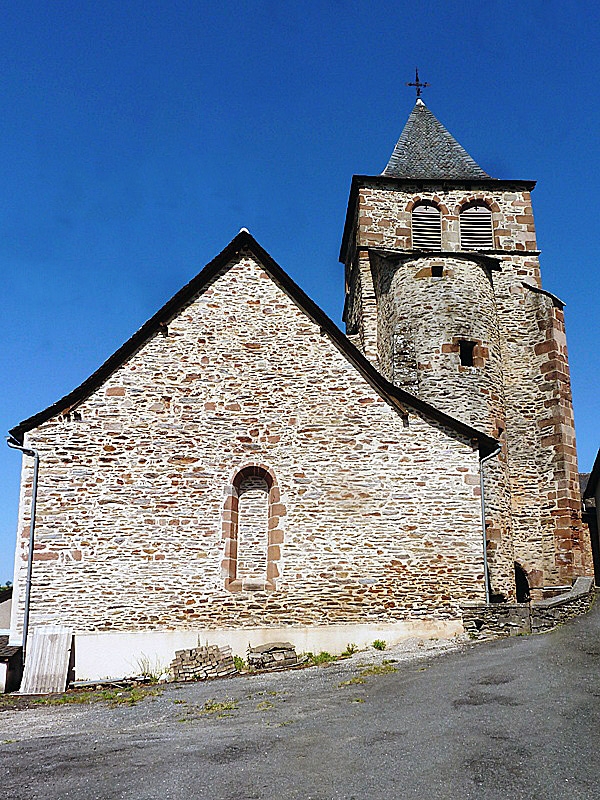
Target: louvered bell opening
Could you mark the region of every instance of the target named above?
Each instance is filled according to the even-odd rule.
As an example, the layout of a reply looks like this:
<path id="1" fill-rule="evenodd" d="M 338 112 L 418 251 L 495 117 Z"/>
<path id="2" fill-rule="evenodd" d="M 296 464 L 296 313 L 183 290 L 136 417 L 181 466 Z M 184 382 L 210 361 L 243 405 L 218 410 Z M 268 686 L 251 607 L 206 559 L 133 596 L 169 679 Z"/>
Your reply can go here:
<path id="1" fill-rule="evenodd" d="M 412 244 L 413 248 L 429 250 L 441 250 L 441 216 L 439 211 L 435 207 L 428 205 L 420 205 L 415 208 L 412 213 Z"/>
<path id="2" fill-rule="evenodd" d="M 460 225 L 461 247 L 464 250 L 493 249 L 494 246 L 492 224 L 492 216 L 490 211 L 486 207 L 476 206 L 465 210 L 460 215 Z"/>

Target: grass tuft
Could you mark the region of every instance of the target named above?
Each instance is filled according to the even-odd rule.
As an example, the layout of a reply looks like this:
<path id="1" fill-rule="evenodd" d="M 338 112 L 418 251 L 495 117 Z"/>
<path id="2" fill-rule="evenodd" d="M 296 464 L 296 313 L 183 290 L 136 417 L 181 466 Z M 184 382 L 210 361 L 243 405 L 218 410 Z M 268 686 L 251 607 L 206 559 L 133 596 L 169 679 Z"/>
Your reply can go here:
<path id="1" fill-rule="evenodd" d="M 314 654 L 311 652 L 306 653 L 306 656 L 310 663 L 314 665 L 320 665 L 329 663 L 336 660 L 336 657 L 332 655 L 326 651 L 322 651 L 318 654 Z"/>
<path id="2" fill-rule="evenodd" d="M 341 688 L 349 686 L 356 685 L 365 684 L 366 682 L 365 677 L 356 676 L 344 681 L 343 681 L 338 684 L 338 688 Z"/>
<path id="3" fill-rule="evenodd" d="M 398 671 L 395 667 L 390 664 L 384 664 L 380 665 L 373 665 L 362 670 L 361 669 L 360 675 L 366 677 L 376 675 L 383 675 L 393 673 Z"/>
<path id="4" fill-rule="evenodd" d="M 33 703 L 37 705 L 58 706 L 76 704 L 91 704 L 105 702 L 111 707 L 123 706 L 133 706 L 147 697 L 161 696 L 162 689 L 142 687 L 134 687 L 130 689 L 93 691 L 77 691 L 56 696 L 36 698 Z"/>

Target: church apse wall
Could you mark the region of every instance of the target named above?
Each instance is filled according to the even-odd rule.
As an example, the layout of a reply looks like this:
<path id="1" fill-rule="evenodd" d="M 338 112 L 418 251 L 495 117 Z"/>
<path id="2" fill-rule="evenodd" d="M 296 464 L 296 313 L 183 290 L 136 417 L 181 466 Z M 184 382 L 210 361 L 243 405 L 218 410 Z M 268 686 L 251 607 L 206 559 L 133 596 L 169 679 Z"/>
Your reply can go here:
<path id="1" fill-rule="evenodd" d="M 76 632 L 176 630 L 351 624 L 390 624 L 407 620 L 460 620 L 459 603 L 484 598 L 478 459 L 472 440 L 419 413 L 400 414 L 370 386 L 329 339 L 249 255 L 222 273 L 79 405 L 27 432 L 24 443 L 38 449 L 41 457 L 31 625 L 59 622 L 73 626 Z M 21 626 L 31 473 L 26 465 L 19 524 L 14 631 Z"/>

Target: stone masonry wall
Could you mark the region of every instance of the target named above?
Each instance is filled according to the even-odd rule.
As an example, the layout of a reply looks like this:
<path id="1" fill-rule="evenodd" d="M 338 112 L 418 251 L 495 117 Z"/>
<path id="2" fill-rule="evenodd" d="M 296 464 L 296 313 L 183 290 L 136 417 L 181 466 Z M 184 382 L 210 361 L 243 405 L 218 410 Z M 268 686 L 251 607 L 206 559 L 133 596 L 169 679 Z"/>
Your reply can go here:
<path id="1" fill-rule="evenodd" d="M 501 637 L 543 632 L 551 629 L 573 617 L 587 612 L 595 598 L 592 578 L 579 577 L 570 590 L 554 598 L 534 603 L 504 604 L 487 604 L 467 603 L 463 608 L 463 626 L 468 636 L 475 639 L 491 639 Z"/>
<path id="2" fill-rule="evenodd" d="M 499 437 L 506 427 L 501 353 L 498 325 L 491 272 L 475 260 L 411 256 L 383 257 L 372 251 L 371 264 L 377 302 L 380 367 L 389 379 L 430 402 L 439 408 L 492 436 Z M 514 595 L 514 559 L 510 520 L 511 515 L 507 453 L 502 453 L 486 466 L 486 514 L 489 560 L 493 592 L 509 598 Z M 459 343 L 461 339 L 476 342 L 472 366 L 462 366 L 459 359 Z M 432 277 L 432 266 L 442 267 L 443 277 Z"/>
<path id="3" fill-rule="evenodd" d="M 482 185 L 481 190 L 459 185 L 426 187 L 392 181 L 360 188 L 351 252 L 371 253 L 371 276 L 377 307 L 364 315 L 365 341 L 374 339 L 382 371 L 396 383 L 499 438 L 504 448 L 498 463 L 485 468 L 492 481 L 503 481 L 496 507 L 506 526 L 492 518 L 488 536 L 492 565 L 498 554 L 506 570 L 512 556 L 525 568 L 534 593 L 543 586 L 562 585 L 591 570 L 589 545 L 582 533 L 572 409 L 562 309 L 545 293 L 535 293 L 541 282 L 530 193 L 517 187 L 495 191 Z M 460 251 L 459 210 L 467 202 L 483 200 L 492 211 L 495 249 L 491 252 L 501 267 L 491 273 L 490 293 L 472 280 L 485 269 L 476 263 L 452 258 L 451 253 Z M 411 210 L 419 200 L 431 200 L 442 212 L 442 255 L 408 259 L 411 249 Z M 455 339 L 461 335 L 476 342 L 475 354 L 484 361 L 476 367 L 459 367 Z M 391 291 L 384 284 L 391 269 L 397 289 Z M 443 278 L 431 277 L 432 265 L 443 269 Z M 369 283 L 360 271 L 362 298 Z M 492 582 L 505 579 L 492 566 Z M 509 485 L 502 473 L 509 469 Z M 364 352 L 370 359 L 373 346 Z M 534 288 L 523 288 L 524 280 Z"/>
<path id="4" fill-rule="evenodd" d="M 376 247 L 396 249 L 411 249 L 411 210 L 419 200 L 430 200 L 440 207 L 442 215 L 442 251 L 460 250 L 459 211 L 461 206 L 474 200 L 484 200 L 492 209 L 495 247 L 502 250 L 533 251 L 537 250 L 530 193 L 522 190 L 495 192 L 491 195 L 487 186 L 476 192 L 470 187 L 453 186 L 451 190 L 435 187 L 428 191 L 417 183 L 413 185 L 391 181 L 389 184 L 360 188 L 356 235 L 358 247 Z"/>
<path id="5" fill-rule="evenodd" d="M 60 621 L 79 632 L 94 631 L 388 622 L 419 618 L 458 619 L 460 602 L 484 598 L 477 453 L 472 443 L 411 412 L 407 428 L 398 412 L 383 401 L 325 336 L 250 257 L 243 257 L 169 322 L 168 335 L 156 334 L 68 417 L 51 419 L 26 435 L 26 444 L 38 448 L 41 455 L 31 625 Z M 270 475 L 273 493 L 269 520 L 278 536 L 268 546 L 274 589 L 229 591 L 226 585 L 233 575 L 229 531 L 232 523 L 231 488 L 242 473 Z M 15 572 L 16 582 L 24 584 L 32 464 L 26 457 Z M 16 614 L 21 625 L 23 592 L 19 590 Z"/>
<path id="6" fill-rule="evenodd" d="M 574 424 L 563 311 L 561 302 L 536 290 L 539 269 L 536 259 L 511 257 L 503 260 L 503 270 L 494 276 L 503 351 L 508 446 L 510 455 L 515 558 L 527 572 L 534 598 L 542 597 L 538 590 L 545 585 L 568 585 L 575 577 L 592 573 L 590 545 L 582 530 Z"/>

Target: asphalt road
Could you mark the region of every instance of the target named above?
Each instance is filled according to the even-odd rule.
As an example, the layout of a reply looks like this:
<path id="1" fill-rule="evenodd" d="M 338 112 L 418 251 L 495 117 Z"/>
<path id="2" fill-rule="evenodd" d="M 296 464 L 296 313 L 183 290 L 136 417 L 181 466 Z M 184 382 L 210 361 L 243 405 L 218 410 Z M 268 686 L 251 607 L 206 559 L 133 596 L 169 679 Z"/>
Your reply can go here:
<path id="1" fill-rule="evenodd" d="M 55 800 L 209 798 L 213 800 L 362 800 L 373 797 L 437 800 L 500 799 L 588 800 L 600 794 L 600 598 L 590 613 L 548 634 L 467 646 L 456 652 L 396 665 L 396 673 L 363 677 L 364 683 L 339 684 L 358 676 L 361 667 L 351 660 L 328 667 L 167 688 L 160 697 L 148 698 L 134 707 L 72 706 L 0 713 L 0 798 Z M 204 703 L 210 699 L 223 703 L 235 701 L 235 708 L 203 714 Z"/>

